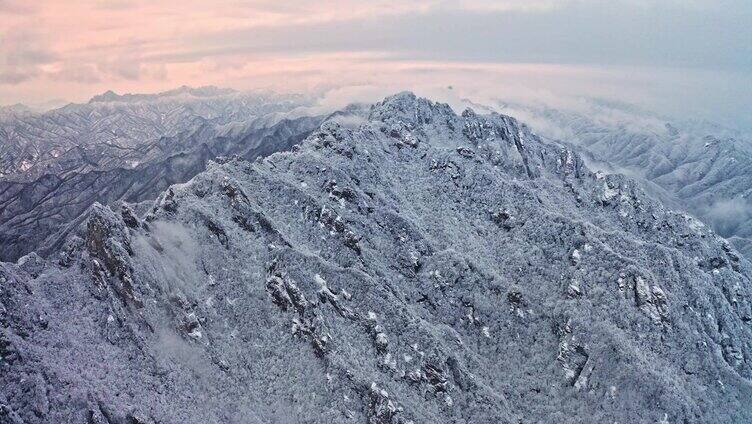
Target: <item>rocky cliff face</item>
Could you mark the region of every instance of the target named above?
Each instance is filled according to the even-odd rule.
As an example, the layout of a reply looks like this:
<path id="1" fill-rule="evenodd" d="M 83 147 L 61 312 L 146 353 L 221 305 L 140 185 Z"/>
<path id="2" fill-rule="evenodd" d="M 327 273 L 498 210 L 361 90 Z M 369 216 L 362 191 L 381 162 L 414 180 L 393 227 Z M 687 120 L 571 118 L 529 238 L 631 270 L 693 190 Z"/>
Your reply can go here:
<path id="1" fill-rule="evenodd" d="M 49 260 L 29 254 L 15 264 L 0 264 L 0 368 L 0 414 L 5 422 L 149 423 L 154 422 L 366 422 L 377 423 L 462 422 L 746 422 L 752 420 L 752 312 L 750 303 L 752 266 L 725 241 L 695 219 L 668 210 L 642 193 L 630 179 L 591 172 L 571 149 L 542 141 L 513 119 L 499 115 L 456 114 L 448 107 L 403 92 L 361 112 L 364 124 L 353 130 L 328 121 L 293 150 L 254 161 L 235 159 L 213 162 L 188 183 L 171 186 L 143 216 L 128 208 L 92 207 L 87 221 Z"/>

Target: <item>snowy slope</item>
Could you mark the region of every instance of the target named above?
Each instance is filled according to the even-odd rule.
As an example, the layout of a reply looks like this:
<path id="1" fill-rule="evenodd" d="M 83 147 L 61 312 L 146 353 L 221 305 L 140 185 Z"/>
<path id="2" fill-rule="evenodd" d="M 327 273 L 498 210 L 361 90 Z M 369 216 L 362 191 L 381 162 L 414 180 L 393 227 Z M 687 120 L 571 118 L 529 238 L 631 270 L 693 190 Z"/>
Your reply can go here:
<path id="1" fill-rule="evenodd" d="M 172 184 L 185 182 L 206 168 L 207 162 L 219 156 L 235 155 L 250 159 L 288 149 L 300 141 L 318 126 L 322 118 L 304 117 L 290 120 L 283 120 L 271 126 L 263 126 L 228 136 L 219 135 L 215 128 L 205 127 L 192 133 L 168 139 L 169 143 L 179 146 L 174 153 L 153 159 L 132 168 L 119 168 L 83 171 L 56 175 L 47 174 L 29 182 L 0 181 L 0 260 L 14 260 L 32 251 L 45 255 L 59 244 L 70 231 L 84 219 L 86 210 L 94 203 L 114 204 L 119 201 L 140 202 L 153 199 Z"/>
<path id="2" fill-rule="evenodd" d="M 266 93 L 243 93 L 212 87 L 194 88 L 182 87 L 165 93 L 120 95 L 110 92 L 94 97 L 88 104 L 68 106 L 39 115 L 19 106 L 0 109 L 0 161 L 7 174 L 0 176 L 0 259 L 13 261 L 32 251 L 44 255 L 59 244 L 72 229 L 85 219 L 85 212 L 93 203 L 114 204 L 119 201 L 140 202 L 153 199 L 170 185 L 184 182 L 205 169 L 207 161 L 223 155 L 236 155 L 250 159 L 287 149 L 307 136 L 323 120 L 298 111 L 310 101 L 300 96 L 283 96 Z"/>
<path id="3" fill-rule="evenodd" d="M 87 104 L 73 104 L 40 114 L 19 112 L 19 108 L 6 108 L 6 112 L 0 111 L 0 179 L 13 181 L 28 182 L 48 174 L 62 177 L 68 174 L 136 167 L 140 164 L 179 153 L 185 146 L 170 144 L 171 139 L 207 128 L 219 130 L 229 125 L 246 125 L 250 122 L 280 113 L 288 112 L 311 101 L 298 96 L 284 96 L 267 93 L 244 93 L 210 87 L 195 88 L 183 87 L 176 90 L 151 95 L 137 94 L 119 95 L 109 92 L 96 96 Z"/>
<path id="4" fill-rule="evenodd" d="M 456 114 L 448 107 L 403 92 L 360 112 L 363 124 L 354 129 L 327 121 L 298 147 L 253 162 L 240 159 L 211 163 L 203 173 L 164 192 L 145 215 L 138 216 L 129 208 L 91 207 L 88 220 L 49 261 L 30 254 L 16 264 L 0 264 L 0 355 L 0 413 L 6 422 L 190 422 L 324 422 L 416 423 L 749 422 L 752 418 L 752 311 L 750 307 L 752 265 L 698 220 L 669 210 L 643 193 L 632 179 L 591 172 L 573 149 L 539 139 L 514 119 L 499 115 Z"/>
<path id="5" fill-rule="evenodd" d="M 530 123 L 537 132 L 548 137 L 566 141 L 592 157 L 594 161 L 603 161 L 612 165 L 611 169 L 645 181 L 661 189 L 665 196 L 713 227 L 715 231 L 731 240 L 737 248 L 752 258 L 752 136 L 701 121 L 672 121 L 658 115 L 619 103 L 593 101 L 580 104 L 576 110 L 558 109 L 537 105 L 506 104 L 502 109 Z"/>

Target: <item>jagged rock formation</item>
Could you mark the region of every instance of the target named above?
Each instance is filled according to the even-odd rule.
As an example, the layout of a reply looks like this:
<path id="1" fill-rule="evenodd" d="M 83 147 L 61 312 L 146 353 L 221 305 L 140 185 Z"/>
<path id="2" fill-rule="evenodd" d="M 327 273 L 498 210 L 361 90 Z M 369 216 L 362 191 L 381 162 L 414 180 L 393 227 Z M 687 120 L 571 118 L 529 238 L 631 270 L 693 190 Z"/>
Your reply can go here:
<path id="1" fill-rule="evenodd" d="M 327 121 L 297 148 L 254 161 L 237 159 L 213 163 L 188 183 L 170 187 L 142 217 L 127 208 L 92 207 L 88 220 L 57 254 L 46 259 L 33 255 L 0 266 L 0 384 L 0 414 L 5 422 L 151 423 L 156 422 L 368 422 L 372 423 L 469 422 L 646 422 L 746 422 L 752 420 L 752 311 L 750 307 L 752 265 L 727 243 L 695 219 L 664 209 L 625 177 L 592 173 L 572 149 L 539 140 L 515 120 L 501 115 L 454 114 L 450 108 L 403 92 L 371 107 L 356 130 Z"/>
<path id="2" fill-rule="evenodd" d="M 569 111 L 536 106 L 510 105 L 510 109 L 536 123 L 535 129 L 542 134 L 568 142 L 590 156 L 590 162 L 611 165 L 611 169 L 645 181 L 655 194 L 678 205 L 712 226 L 716 232 L 727 238 L 748 257 L 752 259 L 752 137 L 706 122 L 670 122 L 665 118 L 623 104 L 602 102 L 588 102 L 586 111 Z"/>

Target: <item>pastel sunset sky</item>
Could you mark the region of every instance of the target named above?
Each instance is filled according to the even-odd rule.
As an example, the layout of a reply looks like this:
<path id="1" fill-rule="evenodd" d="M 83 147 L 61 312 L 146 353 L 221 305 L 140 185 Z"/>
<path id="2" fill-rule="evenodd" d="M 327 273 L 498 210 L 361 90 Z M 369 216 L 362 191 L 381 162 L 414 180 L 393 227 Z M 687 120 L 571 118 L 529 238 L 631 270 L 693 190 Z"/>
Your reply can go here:
<path id="1" fill-rule="evenodd" d="M 183 85 L 212 85 L 242 89 L 269 88 L 281 91 L 301 91 L 343 87 L 365 87 L 372 92 L 406 89 L 430 91 L 451 85 L 469 93 L 515 96 L 561 97 L 574 95 L 612 97 L 672 112 L 686 112 L 709 117 L 738 115 L 737 122 L 749 122 L 752 109 L 752 2 L 748 0 L 415 0 L 324 1 L 220 0 L 152 0 L 0 0 L 0 105 L 17 103 L 40 104 L 51 100 L 82 101 L 109 89 L 119 92 L 155 92 Z"/>

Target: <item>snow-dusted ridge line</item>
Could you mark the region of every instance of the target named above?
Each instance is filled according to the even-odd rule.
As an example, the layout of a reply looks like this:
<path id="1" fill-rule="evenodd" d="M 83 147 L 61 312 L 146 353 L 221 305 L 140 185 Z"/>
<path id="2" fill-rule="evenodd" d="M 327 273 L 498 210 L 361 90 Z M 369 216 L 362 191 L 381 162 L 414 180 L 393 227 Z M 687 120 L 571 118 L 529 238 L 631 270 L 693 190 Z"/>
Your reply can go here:
<path id="1" fill-rule="evenodd" d="M 592 166 L 600 167 L 612 172 L 621 172 L 643 181 L 654 194 L 688 211 L 708 223 L 719 233 L 733 241 L 734 245 L 748 257 L 752 257 L 752 139 L 749 135 L 710 123 L 691 121 L 676 121 L 622 104 L 592 101 L 579 105 L 580 110 L 554 109 L 549 107 L 517 104 L 504 104 L 501 108 L 527 121 L 543 135 L 566 142 L 588 157 Z"/>
<path id="2" fill-rule="evenodd" d="M 119 95 L 109 92 L 94 97 L 89 103 L 69 105 L 40 114 L 14 112 L 0 113 L 0 180 L 27 182 L 48 174 L 60 176 L 76 172 L 103 171 L 119 168 L 128 168 L 175 153 L 186 147 L 172 144 L 175 139 L 197 131 L 213 130 L 220 135 L 231 135 L 264 121 L 277 121 L 295 109 L 310 104 L 312 99 L 294 95 L 278 95 L 266 92 L 240 92 L 212 87 L 193 88 L 183 87 L 163 93 Z"/>
<path id="3" fill-rule="evenodd" d="M 322 422 L 416 423 L 423 422 L 744 422 L 751 420 L 752 354 L 751 264 L 707 227 L 650 199 L 628 177 L 591 172 L 573 149 L 541 141 L 512 118 L 466 111 L 457 116 L 449 107 L 401 92 L 367 109 L 355 110 L 361 124 L 349 127 L 328 120 L 295 148 L 252 161 L 232 157 L 213 162 L 188 182 L 166 190 L 143 216 L 130 209 L 95 205 L 86 224 L 48 261 L 33 255 L 16 264 L 0 264 L 1 353 L 0 402 L 9 420 L 47 422 Z"/>

